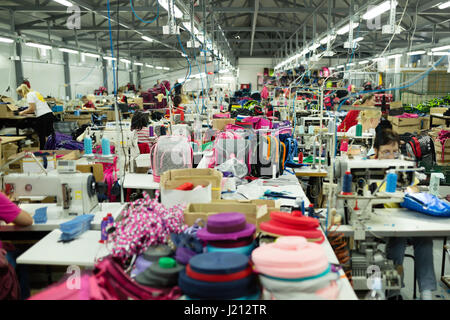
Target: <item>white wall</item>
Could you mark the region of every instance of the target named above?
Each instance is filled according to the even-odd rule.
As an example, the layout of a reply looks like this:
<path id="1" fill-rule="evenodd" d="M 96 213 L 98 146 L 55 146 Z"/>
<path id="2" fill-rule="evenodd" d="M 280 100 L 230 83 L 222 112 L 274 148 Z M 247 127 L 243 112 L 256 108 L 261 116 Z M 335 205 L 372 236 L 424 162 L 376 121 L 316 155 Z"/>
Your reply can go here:
<path id="1" fill-rule="evenodd" d="M 273 58 L 239 58 L 238 60 L 239 76 L 238 83 L 241 84 L 251 83 L 251 90 L 253 91 L 257 90 L 257 74 L 259 73 L 263 74 L 264 68 L 274 68 Z"/>

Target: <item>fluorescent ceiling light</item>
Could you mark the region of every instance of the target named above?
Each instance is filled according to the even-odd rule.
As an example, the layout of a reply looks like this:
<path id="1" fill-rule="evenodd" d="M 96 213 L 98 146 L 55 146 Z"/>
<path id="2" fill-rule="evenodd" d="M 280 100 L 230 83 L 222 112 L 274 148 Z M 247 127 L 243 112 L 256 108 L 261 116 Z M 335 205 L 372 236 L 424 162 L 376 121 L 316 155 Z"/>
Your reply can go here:
<path id="1" fill-rule="evenodd" d="M 163 67 L 157 66 L 156 65 L 156 69 L 161 70 L 163 69 Z"/>
<path id="2" fill-rule="evenodd" d="M 111 61 L 115 61 L 118 59 L 116 58 L 111 57 L 107 56 L 104 56 L 103 59 Z"/>
<path id="3" fill-rule="evenodd" d="M 368 10 L 362 17 L 365 20 L 369 20 L 373 19 L 378 16 L 390 10 L 391 8 L 391 2 L 392 1 L 388 0 L 386 1 L 385 1 L 379 5 L 374 7 L 373 8 Z M 397 1 L 394 1 L 392 5 L 397 6 Z"/>
<path id="4" fill-rule="evenodd" d="M 376 62 L 385 60 L 385 58 L 379 57 L 372 59 L 374 61 L 376 61 Z"/>
<path id="5" fill-rule="evenodd" d="M 339 65 L 341 66 L 337 66 L 338 69 L 342 68 L 346 68 L 345 67 L 344 65 Z"/>
<path id="6" fill-rule="evenodd" d="M 141 66 L 143 66 L 143 63 L 135 62 L 134 61 L 134 65 Z"/>
<path id="7" fill-rule="evenodd" d="M 360 61 L 359 64 L 362 65 L 367 64 L 371 61 L 365 60 L 364 61 Z"/>
<path id="8" fill-rule="evenodd" d="M 389 59 L 387 60 L 392 59 L 398 58 L 404 56 L 401 54 L 394 54 L 396 55 L 392 55 L 385 58 Z"/>
<path id="9" fill-rule="evenodd" d="M 331 36 L 333 35 L 328 35 L 330 36 L 327 36 L 320 41 L 320 44 L 324 44 L 323 45 L 328 43 L 328 40 L 330 40 L 330 42 L 334 40 L 336 37 L 335 35 Z"/>
<path id="10" fill-rule="evenodd" d="M 183 14 L 181 10 L 174 4 L 173 3 L 173 8 L 171 8 L 174 12 L 175 18 L 182 18 L 183 16 Z M 169 5 L 168 1 L 171 1 L 169 0 L 158 0 L 159 4 L 167 11 L 169 11 Z"/>
<path id="11" fill-rule="evenodd" d="M 169 70 L 171 69 L 167 67 L 163 67 L 164 70 Z"/>
<path id="12" fill-rule="evenodd" d="M 338 35 L 342 35 L 348 33 L 350 30 L 350 24 L 347 24 L 347 25 L 338 30 L 337 33 Z M 359 23 L 358 22 L 354 22 L 353 25 L 353 29 L 357 28 L 359 25 Z"/>
<path id="13" fill-rule="evenodd" d="M 418 50 L 420 51 L 408 52 L 407 54 L 408 56 L 417 55 L 421 55 L 426 53 L 426 51 L 424 50 Z"/>
<path id="14" fill-rule="evenodd" d="M 154 68 L 154 66 L 153 65 L 145 64 L 146 67 L 150 68 Z"/>
<path id="15" fill-rule="evenodd" d="M 355 42 L 359 42 L 365 39 L 363 38 L 365 37 L 359 37 L 353 40 Z"/>
<path id="16" fill-rule="evenodd" d="M 432 52 L 441 51 L 449 50 L 450 49 L 450 45 L 446 45 L 448 46 L 444 46 L 431 49 Z"/>
<path id="17" fill-rule="evenodd" d="M 14 41 L 15 40 L 7 38 L 1 37 L 0 38 L 0 42 L 9 43 L 13 43 Z"/>
<path id="18" fill-rule="evenodd" d="M 154 40 L 152 38 L 145 36 L 140 37 L 144 40 L 148 41 L 149 42 L 153 42 Z"/>
<path id="19" fill-rule="evenodd" d="M 123 58 L 121 58 L 120 61 L 126 63 L 127 64 L 131 63 L 131 61 Z"/>
<path id="20" fill-rule="evenodd" d="M 82 54 L 85 56 L 86 56 L 94 58 L 99 58 L 100 56 L 99 54 L 85 53 Z"/>
<path id="21" fill-rule="evenodd" d="M 446 1 L 448 2 L 441 3 L 438 7 L 440 9 L 444 9 L 450 7 L 450 1 Z"/>
<path id="22" fill-rule="evenodd" d="M 356 64 L 354 63 L 351 63 L 347 64 L 347 66 L 354 66 Z"/>
<path id="23" fill-rule="evenodd" d="M 428 55 L 433 56 L 443 56 L 450 55 L 450 53 L 448 52 L 429 52 Z"/>
<path id="24" fill-rule="evenodd" d="M 24 43 L 28 46 L 31 47 L 35 47 L 37 48 L 49 50 L 53 48 L 52 47 L 47 45 L 38 44 L 36 43 L 26 42 L 28 43 Z"/>
<path id="25" fill-rule="evenodd" d="M 196 28 L 194 24 L 193 29 L 192 31 L 191 28 L 191 23 L 189 22 L 183 22 L 183 25 L 187 30 L 195 35 L 199 34 L 199 32 L 197 28 Z"/>
<path id="26" fill-rule="evenodd" d="M 68 7 L 72 7 L 73 5 L 72 3 L 66 0 L 53 0 L 56 2 L 60 4 Z"/>
<path id="27" fill-rule="evenodd" d="M 69 53 L 75 54 L 79 54 L 79 52 L 75 50 L 64 48 L 59 48 L 59 51 Z"/>

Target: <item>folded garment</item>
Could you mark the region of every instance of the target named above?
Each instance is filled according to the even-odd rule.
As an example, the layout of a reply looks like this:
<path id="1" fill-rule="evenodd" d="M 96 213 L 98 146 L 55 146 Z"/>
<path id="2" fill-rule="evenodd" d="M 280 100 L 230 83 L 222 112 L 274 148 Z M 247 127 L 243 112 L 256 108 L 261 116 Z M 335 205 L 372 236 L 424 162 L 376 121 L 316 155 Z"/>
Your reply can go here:
<path id="1" fill-rule="evenodd" d="M 47 207 L 43 207 L 35 210 L 35 215 L 34 213 L 33 219 L 35 224 L 45 224 L 47 221 Z"/>

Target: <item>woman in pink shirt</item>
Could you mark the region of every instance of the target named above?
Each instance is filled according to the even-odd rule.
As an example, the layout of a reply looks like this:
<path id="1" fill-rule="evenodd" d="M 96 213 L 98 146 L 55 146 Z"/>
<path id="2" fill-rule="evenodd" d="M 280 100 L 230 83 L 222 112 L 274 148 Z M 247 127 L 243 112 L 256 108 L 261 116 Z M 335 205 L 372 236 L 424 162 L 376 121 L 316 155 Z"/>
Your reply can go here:
<path id="1" fill-rule="evenodd" d="M 3 221 L 7 223 L 13 223 L 19 226 L 28 226 L 33 224 L 33 220 L 31 216 L 25 211 L 21 209 L 8 198 L 4 193 L 0 192 L 0 221 Z M 5 255 L 7 260 L 15 270 L 20 283 L 20 291 L 22 299 L 27 299 L 29 296 L 28 274 L 24 266 L 17 266 L 15 262 L 18 255 L 22 253 L 20 250 L 7 251 L 5 247 L 4 249 L 0 240 L 0 259 L 4 261 Z"/>

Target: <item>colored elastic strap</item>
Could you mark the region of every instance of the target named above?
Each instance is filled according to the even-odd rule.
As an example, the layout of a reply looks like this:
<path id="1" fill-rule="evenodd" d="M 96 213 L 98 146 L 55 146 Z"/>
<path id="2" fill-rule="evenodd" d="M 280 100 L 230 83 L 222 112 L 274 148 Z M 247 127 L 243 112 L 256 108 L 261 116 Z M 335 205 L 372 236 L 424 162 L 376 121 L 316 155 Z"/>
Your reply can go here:
<path id="1" fill-rule="evenodd" d="M 232 233 L 244 230 L 246 225 L 246 221 L 244 220 L 242 223 L 234 225 L 228 226 L 214 226 L 210 224 L 207 224 L 207 228 L 206 228 L 208 232 L 216 234 L 228 233 Z"/>
<path id="2" fill-rule="evenodd" d="M 159 259 L 158 263 L 160 267 L 164 269 L 168 269 L 176 267 L 176 262 L 173 258 L 167 257 L 163 257 Z"/>
<path id="3" fill-rule="evenodd" d="M 331 267 L 332 266 L 328 265 L 327 269 L 321 273 L 317 275 L 308 277 L 300 278 L 289 279 L 287 278 L 281 278 L 270 276 L 265 274 L 263 275 L 264 277 L 276 280 L 294 282 L 298 282 L 310 280 L 319 278 L 324 276 L 328 274 L 331 270 Z"/>
<path id="4" fill-rule="evenodd" d="M 204 274 L 196 272 L 192 270 L 189 264 L 188 264 L 186 268 L 186 273 L 190 278 L 201 281 L 212 282 L 228 282 L 242 279 L 247 277 L 251 275 L 253 271 L 251 266 L 249 266 L 245 269 L 241 271 L 235 273 L 229 274 Z"/>

